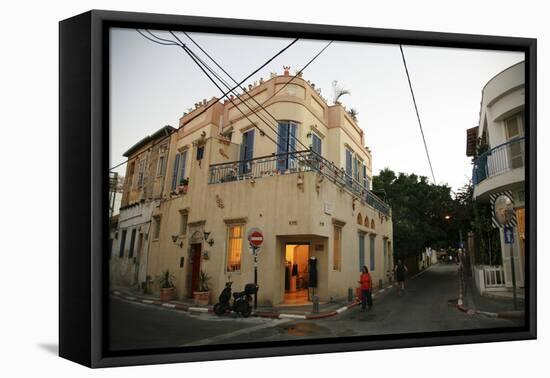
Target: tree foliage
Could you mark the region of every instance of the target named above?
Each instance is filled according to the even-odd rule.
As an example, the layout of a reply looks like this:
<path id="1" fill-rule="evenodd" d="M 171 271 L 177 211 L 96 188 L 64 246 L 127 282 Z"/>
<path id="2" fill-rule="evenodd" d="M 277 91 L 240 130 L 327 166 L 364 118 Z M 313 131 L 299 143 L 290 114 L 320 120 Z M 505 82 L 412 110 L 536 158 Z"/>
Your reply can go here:
<path id="1" fill-rule="evenodd" d="M 435 248 L 457 247 L 459 242 L 459 231 L 461 224 L 459 215 L 462 211 L 460 203 L 451 196 L 451 188 L 445 185 L 436 185 L 429 183 L 426 177 L 413 174 L 396 173 L 387 168 L 373 178 L 373 190 L 384 196 L 387 203 L 391 206 L 392 210 L 394 249 L 395 255 L 402 258 L 419 254 L 428 246 Z"/>

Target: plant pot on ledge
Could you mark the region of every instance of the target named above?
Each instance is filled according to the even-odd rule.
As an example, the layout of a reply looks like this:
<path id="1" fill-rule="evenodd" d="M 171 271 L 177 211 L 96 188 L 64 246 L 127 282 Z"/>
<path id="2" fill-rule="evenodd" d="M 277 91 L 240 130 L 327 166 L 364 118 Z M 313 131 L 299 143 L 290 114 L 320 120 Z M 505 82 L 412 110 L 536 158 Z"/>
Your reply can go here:
<path id="1" fill-rule="evenodd" d="M 174 299 L 175 295 L 175 287 L 173 283 L 173 275 L 170 274 L 168 269 L 164 273 L 157 278 L 157 282 L 160 289 L 160 297 L 161 301 L 169 301 Z"/>
<path id="2" fill-rule="evenodd" d="M 198 292 L 193 292 L 194 302 L 196 305 L 201 306 L 206 306 L 210 304 L 210 291 L 196 291 Z"/>
<path id="3" fill-rule="evenodd" d="M 194 300 L 196 305 L 203 306 L 207 306 L 210 302 L 210 292 L 209 285 L 211 278 L 205 271 L 201 270 L 199 274 L 199 290 L 194 292 L 193 293 Z"/>
<path id="4" fill-rule="evenodd" d="M 173 300 L 175 296 L 175 288 L 173 287 L 169 287 L 171 288 L 161 288 L 160 291 L 160 300 L 165 302 Z"/>

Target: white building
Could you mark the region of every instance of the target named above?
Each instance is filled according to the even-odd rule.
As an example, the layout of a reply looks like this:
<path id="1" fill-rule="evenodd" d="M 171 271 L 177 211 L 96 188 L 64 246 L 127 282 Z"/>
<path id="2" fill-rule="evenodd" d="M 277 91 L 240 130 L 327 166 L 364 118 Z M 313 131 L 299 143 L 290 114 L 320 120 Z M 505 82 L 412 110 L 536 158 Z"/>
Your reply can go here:
<path id="1" fill-rule="evenodd" d="M 504 70 L 491 79 L 483 88 L 479 122 L 479 126 L 468 130 L 467 155 L 475 158 L 472 179 L 474 187 L 473 200 L 492 203 L 498 195 L 505 194 L 513 199 L 515 209 L 513 250 L 515 258 L 516 282 L 518 287 L 524 286 L 525 249 L 524 245 L 525 235 L 525 120 L 524 115 L 525 93 L 525 63 L 521 62 Z M 477 266 L 475 275 L 480 291 L 493 290 L 509 290 L 512 286 L 512 272 L 510 256 L 510 244 L 505 243 L 503 230 L 500 229 L 500 249 L 502 256 L 502 266 Z"/>

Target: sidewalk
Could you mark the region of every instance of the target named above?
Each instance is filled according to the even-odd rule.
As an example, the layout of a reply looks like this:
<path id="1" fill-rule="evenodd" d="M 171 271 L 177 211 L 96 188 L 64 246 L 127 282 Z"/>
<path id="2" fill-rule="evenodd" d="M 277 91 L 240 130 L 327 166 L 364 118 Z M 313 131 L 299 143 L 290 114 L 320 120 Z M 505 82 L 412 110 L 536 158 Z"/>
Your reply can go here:
<path id="1" fill-rule="evenodd" d="M 273 307 L 258 307 L 252 314 L 252 316 L 262 317 L 276 319 L 292 319 L 313 320 L 335 316 L 343 312 L 360 304 L 358 300 L 350 302 L 341 300 L 331 302 L 319 303 L 319 313 L 313 313 L 313 304 L 299 305 L 293 305 Z M 180 311 L 199 313 L 213 313 L 213 306 L 199 306 L 195 305 L 192 299 L 186 300 L 174 300 L 166 302 L 161 301 L 158 296 L 149 294 L 144 294 L 130 288 L 115 287 L 110 291 L 111 295 L 117 296 L 126 300 L 139 302 L 145 304 L 160 306 Z M 392 289 L 394 285 L 390 285 L 373 293 L 372 298 L 380 297 Z"/>
<path id="2" fill-rule="evenodd" d="M 514 309 L 512 295 L 511 293 L 503 293 L 497 296 L 493 296 L 481 295 L 478 291 L 472 279 L 464 276 L 461 287 L 463 304 L 456 306 L 462 311 L 470 313 L 475 313 L 491 317 L 513 319 L 522 319 L 525 315 L 524 309 L 525 303 L 522 295 L 518 292 L 517 301 L 517 310 Z M 459 281 L 461 276 L 459 273 Z"/>

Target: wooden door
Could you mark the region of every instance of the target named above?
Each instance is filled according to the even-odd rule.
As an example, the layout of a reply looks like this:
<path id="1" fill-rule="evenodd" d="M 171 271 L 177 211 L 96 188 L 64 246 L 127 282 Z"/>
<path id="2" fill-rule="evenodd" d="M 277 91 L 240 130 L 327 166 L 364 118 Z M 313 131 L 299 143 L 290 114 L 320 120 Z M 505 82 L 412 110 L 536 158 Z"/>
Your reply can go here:
<path id="1" fill-rule="evenodd" d="M 193 292 L 197 291 L 199 287 L 199 279 L 201 260 L 201 254 L 202 244 L 192 244 L 191 249 L 192 247 L 191 253 L 192 257 L 191 268 L 191 290 L 188 297 L 193 297 Z"/>

